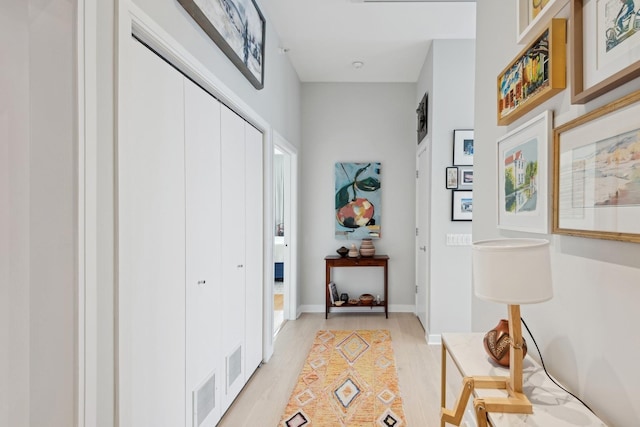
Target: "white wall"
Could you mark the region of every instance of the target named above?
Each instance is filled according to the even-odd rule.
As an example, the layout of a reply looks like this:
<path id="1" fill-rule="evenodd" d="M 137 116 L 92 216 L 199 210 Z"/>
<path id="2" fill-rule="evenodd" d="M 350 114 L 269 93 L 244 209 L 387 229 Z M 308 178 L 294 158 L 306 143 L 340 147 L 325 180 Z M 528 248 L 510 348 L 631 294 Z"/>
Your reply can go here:
<path id="1" fill-rule="evenodd" d="M 301 158 L 301 186 L 303 191 L 300 198 L 301 220 L 300 228 L 301 264 L 301 302 L 303 309 L 324 311 L 325 285 L 325 273 L 324 256 L 334 253 L 342 245 L 349 247 L 352 242 L 334 238 L 334 166 L 337 161 L 354 162 L 381 161 L 381 239 L 374 241 L 377 254 L 389 254 L 389 302 L 392 310 L 413 310 L 415 287 L 414 275 L 415 159 L 416 136 L 415 131 L 415 84 L 338 84 L 304 83 L 302 93 L 302 123 L 304 146 Z M 336 269 L 334 277 L 340 291 L 344 291 L 357 298 L 361 293 L 382 293 L 382 273 L 372 268 L 358 269 Z"/>
<path id="2" fill-rule="evenodd" d="M 424 94 L 428 92 L 428 135 L 421 144 L 432 143 L 430 218 L 430 269 L 427 282 L 430 287 L 427 308 L 428 325 L 427 330 L 430 341 L 437 341 L 441 332 L 460 332 L 469 331 L 471 326 L 471 289 L 470 246 L 446 246 L 446 234 L 471 234 L 471 222 L 451 221 L 452 192 L 445 187 L 445 167 L 453 165 L 453 129 L 473 129 L 474 117 L 474 74 L 475 40 L 434 40 L 419 76 L 415 101 L 416 106 Z"/>
<path id="3" fill-rule="evenodd" d="M 632 82 L 583 106 L 570 106 L 570 81 L 567 89 L 508 127 L 497 127 L 496 122 L 496 76 L 523 48 L 515 43 L 515 3 L 498 0 L 484 0 L 477 3 L 477 42 L 475 120 L 476 139 L 473 238 L 477 240 L 500 237 L 543 237 L 551 240 L 554 298 L 546 303 L 522 307 L 522 313 L 538 343 L 549 371 L 590 405 L 608 425 L 629 426 L 640 424 L 640 369 L 637 362 L 640 340 L 636 326 L 640 324 L 640 310 L 636 309 L 640 296 L 640 245 L 627 243 L 554 235 L 536 235 L 496 230 L 497 181 L 496 139 L 547 108 L 554 110 L 556 127 L 640 87 L 640 81 Z M 494 327 L 500 317 L 506 317 L 506 307 L 474 299 L 472 303 L 473 330 L 484 331 Z M 567 6 L 559 16 L 569 16 Z"/>
<path id="4" fill-rule="evenodd" d="M 0 189 L 3 208 L 0 225 L 3 243 L 2 294 L 0 311 L 4 317 L 0 326 L 1 352 L 0 381 L 3 394 L 0 409 L 0 424 L 13 426 L 44 425 L 73 425 L 75 413 L 75 295 L 76 287 L 75 266 L 76 210 L 74 111 L 74 35 L 73 31 L 75 3 L 63 0 L 44 2 L 13 0 L 2 4 L 0 35 L 4 65 L 0 81 L 0 97 L 3 101 L 0 111 L 0 148 L 3 174 Z"/>

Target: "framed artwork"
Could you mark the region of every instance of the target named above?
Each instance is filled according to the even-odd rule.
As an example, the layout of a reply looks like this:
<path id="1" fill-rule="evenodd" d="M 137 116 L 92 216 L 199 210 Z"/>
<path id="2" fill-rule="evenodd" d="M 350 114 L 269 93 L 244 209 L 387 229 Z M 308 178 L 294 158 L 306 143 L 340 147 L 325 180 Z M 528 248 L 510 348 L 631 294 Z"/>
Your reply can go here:
<path id="1" fill-rule="evenodd" d="M 572 30 L 570 34 L 570 41 L 573 47 L 572 64 L 572 104 L 583 104 L 627 82 L 640 76 L 640 1 L 604 0 L 595 1 L 581 0 L 573 0 L 571 6 Z"/>
<path id="2" fill-rule="evenodd" d="M 566 19 L 552 19 L 545 29 L 497 76 L 497 119 L 498 125 L 508 125 L 563 90 L 566 86 Z"/>
<path id="3" fill-rule="evenodd" d="M 517 44 L 525 44 L 531 42 L 534 37 L 539 34 L 551 19 L 556 16 L 561 9 L 566 5 L 569 0 L 517 0 Z"/>
<path id="4" fill-rule="evenodd" d="M 177 0 L 195 21 L 218 46 L 256 89 L 262 89 L 264 85 L 265 19 L 254 0 Z"/>
<path id="5" fill-rule="evenodd" d="M 551 139 L 553 118 L 551 110 L 547 110 L 502 137 L 498 141 L 498 228 L 537 233 L 547 234 L 549 229 L 548 224 L 548 152 L 547 148 Z"/>
<path id="6" fill-rule="evenodd" d="M 419 144 L 428 133 L 428 97 L 427 93 L 425 93 L 416 110 L 417 116 L 417 143 Z"/>
<path id="7" fill-rule="evenodd" d="M 473 167 L 459 167 L 458 189 L 472 189 L 473 185 Z"/>
<path id="8" fill-rule="evenodd" d="M 454 130 L 453 153 L 453 164 L 456 166 L 469 166 L 473 165 L 474 145 L 474 130 Z"/>
<path id="9" fill-rule="evenodd" d="M 554 164 L 553 233 L 640 243 L 640 156 L 640 125 L 637 119 L 640 114 L 640 90 L 569 122 L 554 129 Z"/>
<path id="10" fill-rule="evenodd" d="M 446 188 L 449 189 L 457 189 L 458 187 L 458 168 L 456 167 L 446 167 Z"/>
<path id="11" fill-rule="evenodd" d="M 452 221 L 472 221 L 473 203 L 473 191 L 469 190 L 452 190 Z"/>
<path id="12" fill-rule="evenodd" d="M 332 304 L 335 304 L 336 301 L 340 301 L 336 285 L 333 281 L 328 284 L 328 287 L 330 298 Z"/>
<path id="13" fill-rule="evenodd" d="M 381 163 L 377 162 L 361 163 L 354 163 L 340 162 L 335 164 L 335 238 L 340 239 L 348 239 L 379 238 L 381 234 L 381 223 L 380 218 L 381 198 L 380 189 L 381 185 L 380 176 Z"/>

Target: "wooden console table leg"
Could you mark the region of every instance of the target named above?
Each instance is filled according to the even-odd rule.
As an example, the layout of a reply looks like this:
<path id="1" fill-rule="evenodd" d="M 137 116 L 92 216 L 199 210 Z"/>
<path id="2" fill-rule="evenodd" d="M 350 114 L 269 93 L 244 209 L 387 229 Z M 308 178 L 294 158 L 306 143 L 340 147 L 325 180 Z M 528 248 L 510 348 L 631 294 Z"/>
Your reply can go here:
<path id="1" fill-rule="evenodd" d="M 385 316 L 388 320 L 388 261 L 384 261 L 384 300 L 385 298 L 384 304 Z"/>
<path id="2" fill-rule="evenodd" d="M 328 261 L 325 261 L 325 270 L 326 268 L 325 275 L 326 279 L 325 288 L 325 319 L 329 318 L 328 317 L 330 300 L 329 290 L 328 286 L 331 280 L 331 268 Z"/>

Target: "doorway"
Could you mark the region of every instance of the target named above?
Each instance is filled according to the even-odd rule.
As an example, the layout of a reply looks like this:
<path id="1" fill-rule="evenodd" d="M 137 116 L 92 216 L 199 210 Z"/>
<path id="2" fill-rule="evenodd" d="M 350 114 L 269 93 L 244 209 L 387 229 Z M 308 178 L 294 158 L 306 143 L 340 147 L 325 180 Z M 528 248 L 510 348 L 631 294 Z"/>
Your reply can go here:
<path id="1" fill-rule="evenodd" d="M 297 259 L 296 255 L 297 214 L 297 151 L 292 145 L 278 134 L 274 132 L 273 174 L 274 222 L 274 241 L 273 256 L 274 260 L 273 301 L 274 314 L 273 319 L 273 332 L 275 336 L 287 320 L 294 320 L 297 316 Z"/>

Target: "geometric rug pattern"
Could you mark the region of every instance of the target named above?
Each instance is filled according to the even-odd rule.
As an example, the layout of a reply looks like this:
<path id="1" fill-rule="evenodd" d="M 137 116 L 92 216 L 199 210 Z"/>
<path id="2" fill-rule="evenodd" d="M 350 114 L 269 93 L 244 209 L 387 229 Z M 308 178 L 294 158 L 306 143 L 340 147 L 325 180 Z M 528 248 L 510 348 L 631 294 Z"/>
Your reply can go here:
<path id="1" fill-rule="evenodd" d="M 390 332 L 386 330 L 321 330 L 316 333 L 314 341 L 279 425 L 283 427 L 319 426 L 336 427 L 396 427 L 407 426 L 400 394 Z"/>

